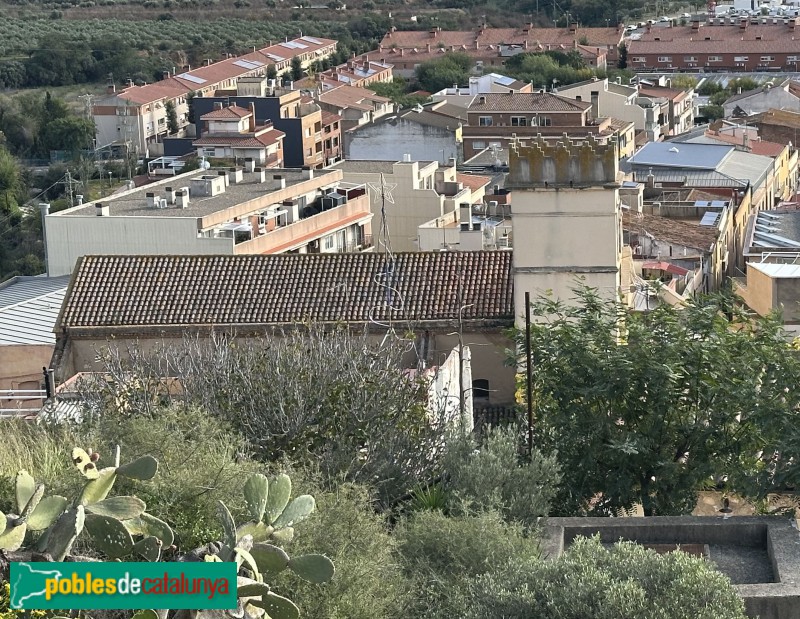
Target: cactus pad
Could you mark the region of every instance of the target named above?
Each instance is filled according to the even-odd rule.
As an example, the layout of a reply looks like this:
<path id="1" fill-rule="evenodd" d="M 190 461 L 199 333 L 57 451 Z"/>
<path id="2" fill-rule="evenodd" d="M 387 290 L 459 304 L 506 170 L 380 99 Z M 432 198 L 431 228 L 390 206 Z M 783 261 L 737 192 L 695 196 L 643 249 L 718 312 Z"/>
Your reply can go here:
<path id="1" fill-rule="evenodd" d="M 264 609 L 271 619 L 299 619 L 300 615 L 298 607 L 290 600 L 270 592 L 263 596 L 261 600 L 251 600 L 250 604 Z"/>
<path id="2" fill-rule="evenodd" d="M 288 564 L 288 568 L 290 569 L 301 578 L 309 582 L 316 584 L 321 584 L 330 581 L 334 575 L 335 569 L 332 562 L 329 558 L 319 554 L 308 554 L 292 558 Z"/>
<path id="3" fill-rule="evenodd" d="M 231 514 L 224 502 L 219 499 L 217 507 L 217 515 L 223 528 L 224 534 L 224 543 L 231 548 L 235 548 L 237 540 L 235 523 Z"/>
<path id="4" fill-rule="evenodd" d="M 98 478 L 98 470 L 96 464 L 85 450 L 79 447 L 75 447 L 72 451 L 72 460 L 75 467 L 86 479 L 93 480 Z"/>
<path id="5" fill-rule="evenodd" d="M 138 517 L 123 521 L 123 523 L 127 530 L 133 535 L 153 536 L 157 538 L 161 541 L 163 547 L 168 547 L 173 544 L 174 539 L 174 535 L 172 530 L 167 523 L 145 512 Z"/>
<path id="6" fill-rule="evenodd" d="M 269 544 L 255 544 L 250 552 L 257 564 L 260 572 L 272 576 L 276 575 L 286 569 L 289 563 L 289 557 L 284 550 L 276 546 Z"/>
<path id="7" fill-rule="evenodd" d="M 28 518 L 27 522 L 29 530 L 38 531 L 43 530 L 47 528 L 63 513 L 67 506 L 68 502 L 65 497 L 57 496 L 49 496 L 41 500 Z"/>
<path id="8" fill-rule="evenodd" d="M 133 541 L 129 532 L 119 520 L 109 516 L 89 513 L 85 518 L 85 528 L 92 538 L 95 547 L 109 557 L 115 559 L 129 554 L 133 548 Z"/>
<path id="9" fill-rule="evenodd" d="M 286 507 L 278 518 L 274 522 L 274 527 L 278 529 L 286 527 L 291 527 L 307 518 L 315 510 L 315 499 L 310 495 L 303 495 L 296 498 Z"/>
<path id="10" fill-rule="evenodd" d="M 0 513 L 1 526 L 4 528 L 0 530 L 0 549 L 8 552 L 12 552 L 17 550 L 21 547 L 24 540 L 27 529 L 27 523 L 23 523 L 16 526 L 12 526 L 12 518 L 4 515 Z"/>
<path id="11" fill-rule="evenodd" d="M 236 531 L 237 539 L 241 539 L 246 536 L 251 536 L 254 542 L 263 542 L 269 539 L 274 529 L 270 526 L 262 522 L 248 522 L 238 527 Z"/>
<path id="12" fill-rule="evenodd" d="M 244 496 L 247 507 L 254 521 L 257 522 L 262 522 L 267 503 L 269 481 L 263 474 L 254 474 L 245 483 L 243 489 Z"/>
<path id="13" fill-rule="evenodd" d="M 34 493 L 36 485 L 33 477 L 25 470 L 22 470 L 17 473 L 15 480 L 15 493 L 17 512 L 21 514 L 27 504 Z"/>
<path id="14" fill-rule="evenodd" d="M 281 529 L 280 529 L 273 532 L 272 537 L 273 541 L 284 545 L 289 543 L 293 540 L 294 534 L 294 529 L 291 527 L 286 527 Z"/>
<path id="15" fill-rule="evenodd" d="M 99 471 L 97 479 L 88 482 L 84 487 L 80 496 L 80 504 L 85 505 L 101 501 L 105 499 L 110 491 L 116 479 L 116 469 L 113 467 L 108 467 Z"/>
<path id="16" fill-rule="evenodd" d="M 162 546 L 161 541 L 157 538 L 153 536 L 147 536 L 133 544 L 133 551 L 149 562 L 157 562 L 160 557 Z"/>
<path id="17" fill-rule="evenodd" d="M 237 597 L 255 597 L 265 595 L 270 592 L 270 587 L 268 584 L 261 582 L 250 582 L 252 583 L 238 585 L 237 590 Z"/>
<path id="18" fill-rule="evenodd" d="M 145 455 L 127 464 L 121 466 L 116 469 L 118 475 L 133 479 L 146 481 L 151 479 L 156 475 L 158 468 L 158 461 L 151 456 Z"/>
<path id="19" fill-rule="evenodd" d="M 48 530 L 46 551 L 52 556 L 54 561 L 58 562 L 63 561 L 68 554 L 75 540 L 84 528 L 85 518 L 84 509 L 82 505 L 78 506 L 68 510 L 63 513 L 52 527 Z"/>
<path id="20" fill-rule="evenodd" d="M 281 514 L 284 510 L 290 498 L 292 486 L 290 477 L 285 474 L 281 474 L 269 481 L 269 486 L 266 510 L 266 522 L 271 525 Z"/>
<path id="21" fill-rule="evenodd" d="M 131 496 L 118 496 L 116 497 L 108 498 L 98 502 L 90 504 L 86 506 L 86 511 L 93 514 L 106 516 L 120 520 L 127 520 L 138 517 L 145 511 L 146 505 L 141 499 Z"/>

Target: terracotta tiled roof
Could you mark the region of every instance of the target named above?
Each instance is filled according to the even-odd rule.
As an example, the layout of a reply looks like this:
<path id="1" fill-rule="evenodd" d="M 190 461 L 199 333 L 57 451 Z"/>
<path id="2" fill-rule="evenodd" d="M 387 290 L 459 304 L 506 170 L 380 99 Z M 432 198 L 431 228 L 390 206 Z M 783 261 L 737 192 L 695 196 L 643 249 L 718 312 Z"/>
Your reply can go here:
<path id="1" fill-rule="evenodd" d="M 335 88 L 323 93 L 319 97 L 319 101 L 342 109 L 349 108 L 360 109 L 366 111 L 372 111 L 374 108 L 374 103 L 384 104 L 389 102 L 389 99 L 376 94 L 369 89 L 347 85 L 340 85 Z"/>
<path id="2" fill-rule="evenodd" d="M 201 116 L 201 120 L 224 119 L 239 119 L 249 115 L 250 111 L 235 105 L 231 106 L 209 112 Z"/>
<path id="3" fill-rule="evenodd" d="M 543 45 L 563 45 L 571 47 L 578 41 L 586 40 L 586 46 L 616 46 L 622 41 L 623 35 L 622 31 L 615 28 L 585 28 L 579 27 L 573 32 L 565 28 L 542 28 L 525 26 L 521 28 L 483 28 L 479 30 L 463 31 L 454 31 L 438 30 L 435 36 L 429 31 L 398 31 L 387 33 L 380 44 L 385 48 L 390 48 L 393 44 L 399 48 L 426 48 L 427 43 L 436 48 L 440 43 L 448 47 L 464 47 L 471 49 L 503 45 L 523 45 L 527 41 L 530 48 L 539 43 Z"/>
<path id="4" fill-rule="evenodd" d="M 254 136 L 253 134 L 240 136 L 234 135 L 206 135 L 194 141 L 192 146 L 202 146 L 225 145 L 237 148 L 259 148 L 274 144 L 286 136 L 284 133 L 276 129 L 272 129 Z"/>
<path id="5" fill-rule="evenodd" d="M 754 154 L 768 156 L 773 158 L 779 156 L 787 146 L 774 142 L 759 140 L 751 140 L 748 144 L 748 151 Z M 710 131 L 706 131 L 705 136 L 714 140 L 729 144 L 744 146 L 743 137 L 724 134 L 718 134 Z"/>
<path id="6" fill-rule="evenodd" d="M 292 324 L 303 320 L 356 322 L 361 323 L 395 321 L 449 321 L 457 319 L 461 307 L 465 320 L 513 321 L 512 274 L 512 252 L 497 251 L 419 252 L 395 254 L 393 270 L 385 254 L 305 254 L 218 256 L 87 256 L 78 261 L 56 330 L 85 328 L 168 327 Z"/>
<path id="7" fill-rule="evenodd" d="M 461 183 L 472 191 L 476 191 L 484 187 L 490 183 L 492 179 L 488 176 L 474 175 L 471 174 L 457 173 L 457 182 Z"/>
<path id="8" fill-rule="evenodd" d="M 783 126 L 793 128 L 800 128 L 800 113 L 787 110 L 781 110 L 773 108 L 766 112 L 754 115 L 748 118 L 748 124 L 761 124 Z"/>
<path id="9" fill-rule="evenodd" d="M 644 54 L 661 54 L 665 55 L 689 53 L 710 54 L 742 52 L 756 54 L 773 52 L 778 53 L 793 53 L 800 50 L 800 37 L 783 24 L 753 25 L 749 24 L 745 30 L 736 25 L 703 25 L 697 31 L 689 27 L 654 28 L 650 33 L 643 33 L 641 38 L 632 40 L 628 43 L 629 56 Z"/>
<path id="10" fill-rule="evenodd" d="M 550 93 L 492 93 L 477 96 L 469 107 L 469 112 L 499 111 L 516 112 L 582 112 L 591 108 L 591 103 L 576 100 Z"/>
<path id="11" fill-rule="evenodd" d="M 632 213 L 627 210 L 623 210 L 623 229 L 635 234 L 643 234 L 648 233 L 658 240 L 708 252 L 717 239 L 717 229 L 711 226 L 702 226 L 698 224 L 659 216 L 641 213 Z"/>
<path id="12" fill-rule="evenodd" d="M 321 115 L 321 121 L 324 126 L 330 125 L 338 121 L 342 121 L 342 117 L 340 115 L 329 112 L 325 110 L 322 110 Z"/>
<path id="13" fill-rule="evenodd" d="M 314 38 L 313 43 L 309 37 L 302 37 L 291 41 L 296 47 L 286 47 L 282 43 L 259 49 L 240 57 L 228 58 L 169 78 L 155 83 L 127 88 L 116 94 L 121 98 L 136 104 L 144 104 L 178 96 L 193 91 L 209 87 L 230 79 L 253 73 L 258 67 L 248 67 L 236 63 L 244 60 L 256 61 L 264 68 L 270 64 L 289 61 L 295 56 L 318 51 L 336 43 L 333 39 Z M 193 76 L 195 80 L 188 79 L 182 76 L 188 74 Z M 279 61 L 274 58 L 284 59 Z"/>

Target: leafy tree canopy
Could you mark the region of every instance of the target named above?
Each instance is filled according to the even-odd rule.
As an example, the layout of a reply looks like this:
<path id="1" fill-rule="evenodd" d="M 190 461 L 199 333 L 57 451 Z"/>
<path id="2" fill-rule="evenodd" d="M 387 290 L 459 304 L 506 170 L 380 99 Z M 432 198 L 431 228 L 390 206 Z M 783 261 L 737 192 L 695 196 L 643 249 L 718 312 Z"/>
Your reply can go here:
<path id="1" fill-rule="evenodd" d="M 538 320 L 531 328 L 536 445 L 545 452 L 556 451 L 565 478 L 554 510 L 566 514 L 612 515 L 641 503 L 647 515 L 689 514 L 696 502 L 697 488 L 726 478 L 729 488 L 757 497 L 797 476 L 781 452 L 790 453 L 786 437 L 796 433 L 778 431 L 796 425 L 800 395 L 795 378 L 800 371 L 797 353 L 786 339 L 779 319 L 749 315 L 729 296 L 701 297 L 680 309 L 664 304 L 649 313 L 634 313 L 606 302 L 595 289 L 577 288 L 575 305 L 542 297 L 532 304 L 532 315 Z"/>
<path id="2" fill-rule="evenodd" d="M 474 63 L 472 59 L 466 54 L 455 52 L 448 52 L 440 58 L 422 63 L 415 71 L 416 78 L 422 89 L 432 93 L 456 85 L 464 85 L 468 80 L 470 70 Z"/>

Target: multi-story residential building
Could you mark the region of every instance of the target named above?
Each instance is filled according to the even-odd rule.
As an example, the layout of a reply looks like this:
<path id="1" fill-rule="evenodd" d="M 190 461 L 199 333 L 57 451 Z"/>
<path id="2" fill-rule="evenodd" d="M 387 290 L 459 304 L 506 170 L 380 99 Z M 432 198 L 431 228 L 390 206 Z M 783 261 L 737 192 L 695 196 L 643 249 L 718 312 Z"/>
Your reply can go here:
<path id="1" fill-rule="evenodd" d="M 473 31 L 450 31 L 434 28 L 429 31 L 399 31 L 394 28 L 384 36 L 378 49 L 368 54 L 369 59 L 394 65 L 394 74 L 409 78 L 419 64 L 441 56 L 445 52 L 459 52 L 469 55 L 475 62 L 476 73 L 495 67 L 501 67 L 507 58 L 516 54 L 527 52 L 562 51 L 574 49 L 581 54 L 590 66 L 602 68 L 617 61 L 619 45 L 624 41 L 623 26 L 603 28 L 584 28 L 573 22 L 566 28 L 536 27 L 528 23 L 519 28 L 489 28 L 484 25 Z"/>
<path id="2" fill-rule="evenodd" d="M 371 60 L 365 55 L 351 60 L 325 71 L 315 74 L 313 78 L 323 90 L 328 90 L 343 84 L 360 87 L 365 87 L 371 83 L 389 82 L 393 80 L 393 69 L 392 65 Z"/>
<path id="3" fill-rule="evenodd" d="M 607 78 L 601 79 L 594 79 L 561 87 L 555 91 L 559 95 L 580 101 L 591 102 L 591 113 L 593 118 L 613 117 L 623 121 L 633 122 L 636 132 L 645 134 L 647 141 L 656 141 L 661 139 L 661 126 L 659 122 L 657 108 L 654 108 L 648 100 L 640 100 L 637 87 L 621 85 L 619 78 L 615 81 L 611 81 Z"/>
<path id="4" fill-rule="evenodd" d="M 656 120 L 660 125 L 660 131 L 662 136 L 678 135 L 694 127 L 694 109 L 693 105 L 694 89 L 690 88 L 685 90 L 672 88 L 670 79 L 661 79 L 656 83 L 651 83 L 640 79 L 638 85 L 638 103 L 645 107 L 649 105 L 659 112 Z"/>
<path id="5" fill-rule="evenodd" d="M 335 52 L 337 41 L 304 36 L 296 39 L 268 46 L 239 57 L 232 57 L 194 69 L 189 68 L 181 73 L 172 74 L 165 72 L 162 81 L 136 87 L 131 80 L 122 91 L 116 92 L 114 84 L 110 85 L 106 96 L 97 98 L 93 108 L 97 147 L 120 143 L 143 155 L 152 156 L 163 154 L 162 140 L 169 135 L 168 108 L 174 108 L 177 122 L 178 135 L 184 135 L 189 125 L 189 100 L 194 96 L 211 96 L 219 89 L 234 88 L 240 78 L 265 75 L 268 66 L 273 65 L 280 74 L 289 68 L 294 57 L 299 57 L 304 67 Z"/>
<path id="6" fill-rule="evenodd" d="M 636 71 L 661 72 L 673 71 L 738 72 L 761 71 L 788 71 L 795 72 L 800 61 L 800 36 L 796 36 L 798 29 L 798 18 L 758 17 L 741 18 L 737 17 L 722 18 L 710 17 L 705 22 L 698 19 L 686 26 L 674 25 L 662 28 L 652 28 L 628 43 L 628 67 Z"/>
<path id="7" fill-rule="evenodd" d="M 342 159 L 343 151 L 341 124 L 341 116 L 323 110 L 321 114 L 322 121 L 323 152 L 326 166 Z"/>
<path id="8" fill-rule="evenodd" d="M 466 121 L 466 109 L 443 101 L 416 106 L 348 130 L 346 134 L 345 147 L 345 158 L 350 159 L 385 160 L 387 153 L 400 152 L 411 155 L 413 161 L 437 160 L 443 163 L 454 157 L 459 163 L 463 160 L 462 145 L 462 126 Z M 455 117 L 454 112 L 463 118 Z"/>
<path id="9" fill-rule="evenodd" d="M 785 109 L 796 110 L 800 109 L 800 83 L 787 78 L 776 84 L 770 81 L 753 90 L 737 93 L 724 102 L 723 107 L 726 118 L 736 117 L 740 118 L 765 112 L 771 109 Z"/>
<path id="10" fill-rule="evenodd" d="M 224 108 L 221 102 L 215 104 L 214 110 L 201 116 L 200 120 L 203 126 L 202 137 L 192 143 L 197 149 L 198 157 L 207 157 L 231 159 L 238 162 L 249 158 L 261 167 L 272 168 L 284 168 L 283 153 L 283 140 L 286 134 L 274 128 L 271 121 L 258 125 L 255 119 L 255 107 L 252 103 L 249 110 L 234 105 Z"/>
<path id="11" fill-rule="evenodd" d="M 496 73 L 490 73 L 480 76 L 470 77 L 467 87 L 455 86 L 443 89 L 431 95 L 431 99 L 435 102 L 443 101 L 466 109 L 473 102 L 475 97 L 481 94 L 500 93 L 518 93 L 533 92 L 533 86 L 529 83 Z"/>
<path id="12" fill-rule="evenodd" d="M 578 141 L 591 135 L 603 143 L 613 138 L 617 139 L 620 153 L 633 152 L 635 141 L 635 130 L 633 122 L 618 121 L 611 118 L 591 118 L 592 105 L 590 101 L 579 101 L 550 93 L 537 93 L 480 94 L 468 109 L 468 124 L 462 128 L 464 144 L 464 158 L 468 159 L 489 147 L 507 148 L 515 135 L 523 143 L 540 135 L 546 140 L 557 141 L 567 135 Z"/>
<path id="13" fill-rule="evenodd" d="M 341 170 L 301 170 L 256 168 L 252 160 L 243 167 L 194 171 L 45 216 L 46 250 L 48 273 L 52 276 L 69 274 L 80 257 L 92 254 L 137 255 L 223 255 L 358 251 L 369 251 L 372 235 L 370 201 L 365 185 L 343 182 Z"/>
<path id="14" fill-rule="evenodd" d="M 380 96 L 368 89 L 344 84 L 320 93 L 316 93 L 316 100 L 322 109 L 331 113 L 338 114 L 342 117 L 341 126 L 343 133 L 350 129 L 376 120 L 394 112 L 394 105 L 388 98 Z"/>
<path id="15" fill-rule="evenodd" d="M 286 167 L 296 167 L 309 166 L 313 168 L 322 168 L 326 163 L 322 126 L 322 110 L 318 104 L 297 90 L 291 90 L 279 87 L 262 77 L 254 77 L 240 80 L 235 91 L 219 93 L 215 96 L 196 98 L 193 102 L 195 114 L 200 116 L 212 112 L 215 106 L 221 104 L 225 106 L 233 105 L 246 109 L 254 109 L 256 123 L 264 124 L 271 122 L 273 127 L 285 134 L 283 142 L 284 163 Z M 197 127 L 198 137 L 204 139 L 205 126 L 201 123 Z"/>
<path id="16" fill-rule="evenodd" d="M 476 184 L 456 171 L 455 160 L 444 166 L 437 161 L 414 161 L 407 153 L 401 161 L 347 160 L 336 163 L 331 169 L 342 171 L 344 181 L 355 184 L 370 184 L 373 188 L 380 188 L 382 181 L 388 189 L 389 197 L 384 201 L 379 198 L 377 189 L 373 193 L 372 207 L 374 216 L 374 230 L 384 230 L 388 235 L 388 241 L 394 251 L 415 251 L 419 250 L 418 227 L 423 223 L 460 209 L 462 204 L 467 205 L 482 203 L 486 185 L 490 182 L 490 177 L 481 177 L 482 184 Z"/>

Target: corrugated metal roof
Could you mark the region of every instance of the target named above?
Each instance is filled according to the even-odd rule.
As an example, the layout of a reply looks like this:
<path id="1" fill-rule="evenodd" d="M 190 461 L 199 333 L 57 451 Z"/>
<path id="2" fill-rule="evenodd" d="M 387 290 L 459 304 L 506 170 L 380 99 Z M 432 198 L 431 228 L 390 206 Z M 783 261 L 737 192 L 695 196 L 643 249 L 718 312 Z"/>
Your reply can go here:
<path id="1" fill-rule="evenodd" d="M 754 187 L 758 187 L 766 176 L 773 165 L 774 161 L 771 157 L 749 153 L 741 151 L 734 151 L 717 169 L 719 172 L 733 178 L 748 180 Z"/>
<path id="2" fill-rule="evenodd" d="M 0 345 L 46 345 L 55 343 L 54 327 L 69 283 L 69 276 L 55 278 L 37 277 L 17 277 L 3 284 L 0 290 Z"/>
<path id="3" fill-rule="evenodd" d="M 627 161 L 634 166 L 646 166 L 711 170 L 717 169 L 735 148 L 727 145 L 713 145 L 689 143 L 659 142 L 649 142 Z"/>
<path id="4" fill-rule="evenodd" d="M 755 263 L 749 262 L 748 266 L 760 271 L 772 278 L 800 278 L 800 265 L 792 264 L 766 263 Z"/>

